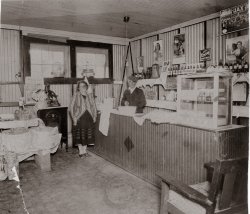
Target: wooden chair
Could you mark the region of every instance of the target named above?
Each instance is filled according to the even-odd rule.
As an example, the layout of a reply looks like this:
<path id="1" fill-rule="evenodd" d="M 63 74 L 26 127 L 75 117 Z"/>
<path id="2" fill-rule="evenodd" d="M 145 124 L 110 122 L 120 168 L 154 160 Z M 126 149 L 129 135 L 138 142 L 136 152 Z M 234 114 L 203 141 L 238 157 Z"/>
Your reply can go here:
<path id="1" fill-rule="evenodd" d="M 174 214 L 211 214 L 218 213 L 222 214 L 229 213 L 236 213 L 242 211 L 247 210 L 247 168 L 248 158 L 239 158 L 241 159 L 218 160 L 213 163 L 205 164 L 205 167 L 213 171 L 212 176 L 212 182 L 207 181 L 202 183 L 191 185 L 186 185 L 170 175 L 156 173 L 161 179 L 161 201 L 160 214 L 165 214 L 169 213 Z"/>

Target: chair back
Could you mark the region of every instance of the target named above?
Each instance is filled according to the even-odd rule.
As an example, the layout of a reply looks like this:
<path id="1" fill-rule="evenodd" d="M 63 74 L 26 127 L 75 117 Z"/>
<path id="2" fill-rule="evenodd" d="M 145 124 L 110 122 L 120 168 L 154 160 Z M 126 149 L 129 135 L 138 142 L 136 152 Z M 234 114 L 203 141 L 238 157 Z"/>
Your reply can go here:
<path id="1" fill-rule="evenodd" d="M 239 203 L 245 202 L 243 201 L 247 199 L 247 176 L 248 162 L 248 158 L 237 158 L 239 159 L 217 160 L 215 165 L 211 184 L 208 199 L 214 203 L 212 204 L 217 204 L 217 208 L 220 210 L 230 207 L 232 202 Z"/>

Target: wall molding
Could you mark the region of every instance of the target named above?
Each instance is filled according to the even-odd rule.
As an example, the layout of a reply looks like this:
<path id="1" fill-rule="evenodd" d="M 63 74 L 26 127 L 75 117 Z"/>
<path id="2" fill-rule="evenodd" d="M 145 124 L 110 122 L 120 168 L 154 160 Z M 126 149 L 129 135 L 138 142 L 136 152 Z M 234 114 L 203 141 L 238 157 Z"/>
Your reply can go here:
<path id="1" fill-rule="evenodd" d="M 128 43 L 127 39 L 119 37 L 113 37 L 100 35 L 94 34 L 89 34 L 73 32 L 56 30 L 50 29 L 38 28 L 22 26 L 11 25 L 1 24 L 0 27 L 5 29 L 22 31 L 22 34 L 28 36 L 31 34 L 34 35 L 39 35 L 55 37 L 60 37 L 66 39 L 82 41 L 98 42 L 103 43 L 113 44 L 120 45 L 127 45 Z"/>

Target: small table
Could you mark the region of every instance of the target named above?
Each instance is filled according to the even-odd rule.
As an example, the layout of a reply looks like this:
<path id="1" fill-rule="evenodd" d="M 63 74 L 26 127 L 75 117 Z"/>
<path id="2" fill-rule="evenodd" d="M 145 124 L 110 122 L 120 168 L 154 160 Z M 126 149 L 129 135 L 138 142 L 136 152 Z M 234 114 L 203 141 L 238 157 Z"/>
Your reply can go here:
<path id="1" fill-rule="evenodd" d="M 22 120 L 4 121 L 0 121 L 0 130 L 5 129 L 24 128 L 35 127 L 39 125 L 40 118 L 33 118 L 35 119 L 26 120 Z M 43 171 L 49 171 L 51 170 L 50 159 L 50 154 L 42 154 L 42 152 L 37 152 L 39 153 L 35 154 L 35 161 L 38 167 Z M 4 154 L 0 147 L 0 154 L 2 153 Z M 0 137 L 0 141 L 2 140 Z"/>

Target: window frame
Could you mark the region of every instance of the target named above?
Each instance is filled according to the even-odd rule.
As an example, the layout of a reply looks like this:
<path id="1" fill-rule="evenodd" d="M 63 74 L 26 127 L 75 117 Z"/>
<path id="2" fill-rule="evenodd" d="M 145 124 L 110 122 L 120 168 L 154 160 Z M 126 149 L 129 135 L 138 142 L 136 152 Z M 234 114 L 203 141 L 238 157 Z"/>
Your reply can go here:
<path id="1" fill-rule="evenodd" d="M 71 66 L 71 77 L 74 78 L 79 79 L 81 78 L 76 78 L 76 48 L 79 47 L 93 48 L 102 49 L 108 50 L 109 70 L 109 78 L 97 78 L 89 77 L 90 81 L 96 84 L 111 84 L 113 81 L 113 48 L 112 44 L 100 43 L 96 42 L 82 41 L 72 40 L 68 40 L 68 44 L 70 45 L 70 54 L 71 62 L 70 60 Z"/>
<path id="2" fill-rule="evenodd" d="M 84 47 L 93 48 L 104 49 L 108 50 L 109 64 L 109 78 L 99 78 L 89 77 L 88 79 L 91 85 L 92 84 L 112 84 L 113 82 L 113 45 L 111 44 L 102 43 L 85 41 L 69 40 L 68 39 L 65 43 L 61 42 L 43 39 L 26 36 L 21 36 L 23 37 L 22 41 L 23 67 L 23 82 L 25 82 L 25 77 L 27 76 L 31 76 L 31 66 L 30 47 L 30 43 L 47 44 L 56 45 L 69 46 L 70 50 L 69 56 L 70 64 L 70 78 L 66 77 L 64 77 L 44 78 L 44 83 L 47 84 L 73 84 L 78 83 L 76 82 L 82 79 L 83 78 L 76 78 L 76 47 Z"/>
<path id="3" fill-rule="evenodd" d="M 66 43 L 60 42 L 43 39 L 26 36 L 23 36 L 23 68 L 24 78 L 27 76 L 31 76 L 31 62 L 30 49 L 31 43 L 42 44 L 58 45 L 65 46 L 70 46 Z M 47 79 L 49 78 L 45 78 L 43 79 Z M 54 78 L 50 78 L 48 79 L 52 79 Z M 71 60 L 70 57 L 69 60 Z M 70 62 L 69 63 L 70 65 Z"/>

